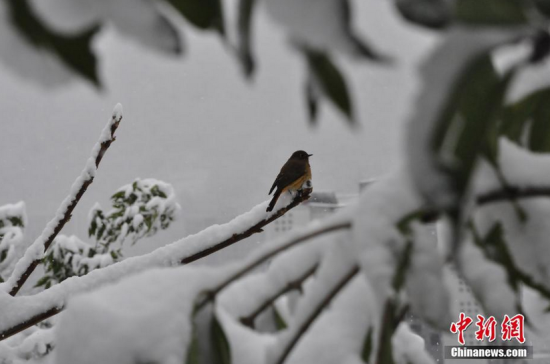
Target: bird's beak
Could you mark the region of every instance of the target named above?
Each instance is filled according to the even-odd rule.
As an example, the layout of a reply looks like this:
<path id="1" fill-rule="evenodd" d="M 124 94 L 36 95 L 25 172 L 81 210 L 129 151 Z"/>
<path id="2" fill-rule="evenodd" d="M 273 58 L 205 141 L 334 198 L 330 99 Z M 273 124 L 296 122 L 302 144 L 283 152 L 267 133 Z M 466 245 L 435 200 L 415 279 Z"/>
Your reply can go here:
<path id="1" fill-rule="evenodd" d="M 308 154 L 309 157 L 313 156 L 313 154 Z"/>

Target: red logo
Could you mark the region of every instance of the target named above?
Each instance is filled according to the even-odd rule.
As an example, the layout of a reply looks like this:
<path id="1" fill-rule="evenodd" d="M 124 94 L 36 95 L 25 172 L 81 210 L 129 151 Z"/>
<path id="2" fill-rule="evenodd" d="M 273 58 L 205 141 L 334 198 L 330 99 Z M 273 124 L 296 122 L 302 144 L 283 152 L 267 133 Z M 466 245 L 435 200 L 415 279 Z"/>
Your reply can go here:
<path id="1" fill-rule="evenodd" d="M 501 330 L 501 339 L 508 342 L 514 338 L 520 343 L 525 343 L 524 326 L 524 315 L 518 314 L 511 318 L 507 315 L 504 316 L 504 320 L 500 326 Z M 476 330 L 475 335 L 476 340 L 481 341 L 487 338 L 489 342 L 493 342 L 496 338 L 497 334 L 497 321 L 492 315 L 486 319 L 483 315 L 477 315 L 476 325 L 478 329 Z M 450 332 L 454 334 L 458 334 L 458 341 L 461 345 L 465 345 L 464 335 L 464 331 L 473 323 L 473 319 L 461 312 L 458 321 L 451 323 Z"/>
<path id="2" fill-rule="evenodd" d="M 520 343 L 525 343 L 524 330 L 524 315 L 518 314 L 511 318 L 507 315 L 504 316 L 504 320 L 502 323 L 501 328 L 502 336 L 502 340 L 510 340 L 515 337 Z"/>
<path id="3" fill-rule="evenodd" d="M 476 325 L 479 329 L 475 332 L 475 336 L 478 341 L 482 341 L 484 338 L 488 338 L 489 342 L 495 341 L 496 337 L 496 321 L 494 317 L 490 316 L 487 320 L 481 315 L 477 315 L 477 320 Z"/>
<path id="4" fill-rule="evenodd" d="M 464 336 L 464 332 L 473 321 L 472 319 L 461 312 L 459 317 L 459 321 L 456 323 L 453 322 L 450 327 L 450 329 L 451 333 L 456 334 L 458 333 L 458 340 L 460 344 L 464 345 L 465 343 Z"/>

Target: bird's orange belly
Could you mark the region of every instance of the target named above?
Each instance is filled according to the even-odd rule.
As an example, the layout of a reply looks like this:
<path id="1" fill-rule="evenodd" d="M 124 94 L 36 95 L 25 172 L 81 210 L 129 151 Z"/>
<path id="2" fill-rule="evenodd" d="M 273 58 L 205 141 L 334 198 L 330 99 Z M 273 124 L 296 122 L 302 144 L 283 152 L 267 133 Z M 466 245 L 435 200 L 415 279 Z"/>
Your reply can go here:
<path id="1" fill-rule="evenodd" d="M 299 178 L 295 181 L 283 189 L 283 192 L 288 190 L 295 191 L 301 189 L 302 185 L 307 181 L 311 179 L 311 173 L 309 170 L 308 173 L 304 174 L 303 176 Z"/>

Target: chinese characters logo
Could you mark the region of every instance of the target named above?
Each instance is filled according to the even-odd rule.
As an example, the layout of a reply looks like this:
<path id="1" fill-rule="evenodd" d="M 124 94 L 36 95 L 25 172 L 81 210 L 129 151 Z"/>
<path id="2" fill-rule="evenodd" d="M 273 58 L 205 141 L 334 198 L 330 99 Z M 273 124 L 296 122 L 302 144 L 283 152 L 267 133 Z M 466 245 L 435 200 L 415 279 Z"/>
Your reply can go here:
<path id="1" fill-rule="evenodd" d="M 505 315 L 500 328 L 501 339 L 504 341 L 508 341 L 515 339 L 521 344 L 525 343 L 524 326 L 524 315 L 518 314 L 512 317 Z M 475 334 L 476 340 L 481 341 L 487 338 L 490 343 L 495 340 L 497 336 L 497 321 L 492 315 L 486 319 L 483 315 L 477 315 L 477 320 L 475 324 L 478 328 Z M 451 323 L 450 332 L 454 334 L 458 334 L 458 341 L 461 345 L 465 345 L 464 335 L 464 331 L 473 323 L 473 319 L 461 312 L 458 321 Z"/>

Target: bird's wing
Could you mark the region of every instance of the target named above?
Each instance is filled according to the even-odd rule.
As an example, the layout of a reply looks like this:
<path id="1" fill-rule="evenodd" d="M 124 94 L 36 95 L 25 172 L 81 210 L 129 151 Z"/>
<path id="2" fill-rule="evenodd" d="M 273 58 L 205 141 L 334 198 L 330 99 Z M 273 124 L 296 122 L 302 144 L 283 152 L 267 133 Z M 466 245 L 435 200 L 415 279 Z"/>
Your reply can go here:
<path id="1" fill-rule="evenodd" d="M 294 182 L 300 178 L 305 174 L 306 170 L 306 164 L 300 161 L 288 160 L 282 168 L 280 172 L 274 182 L 270 190 L 269 194 L 271 194 L 275 187 L 282 189 L 287 186 Z"/>

